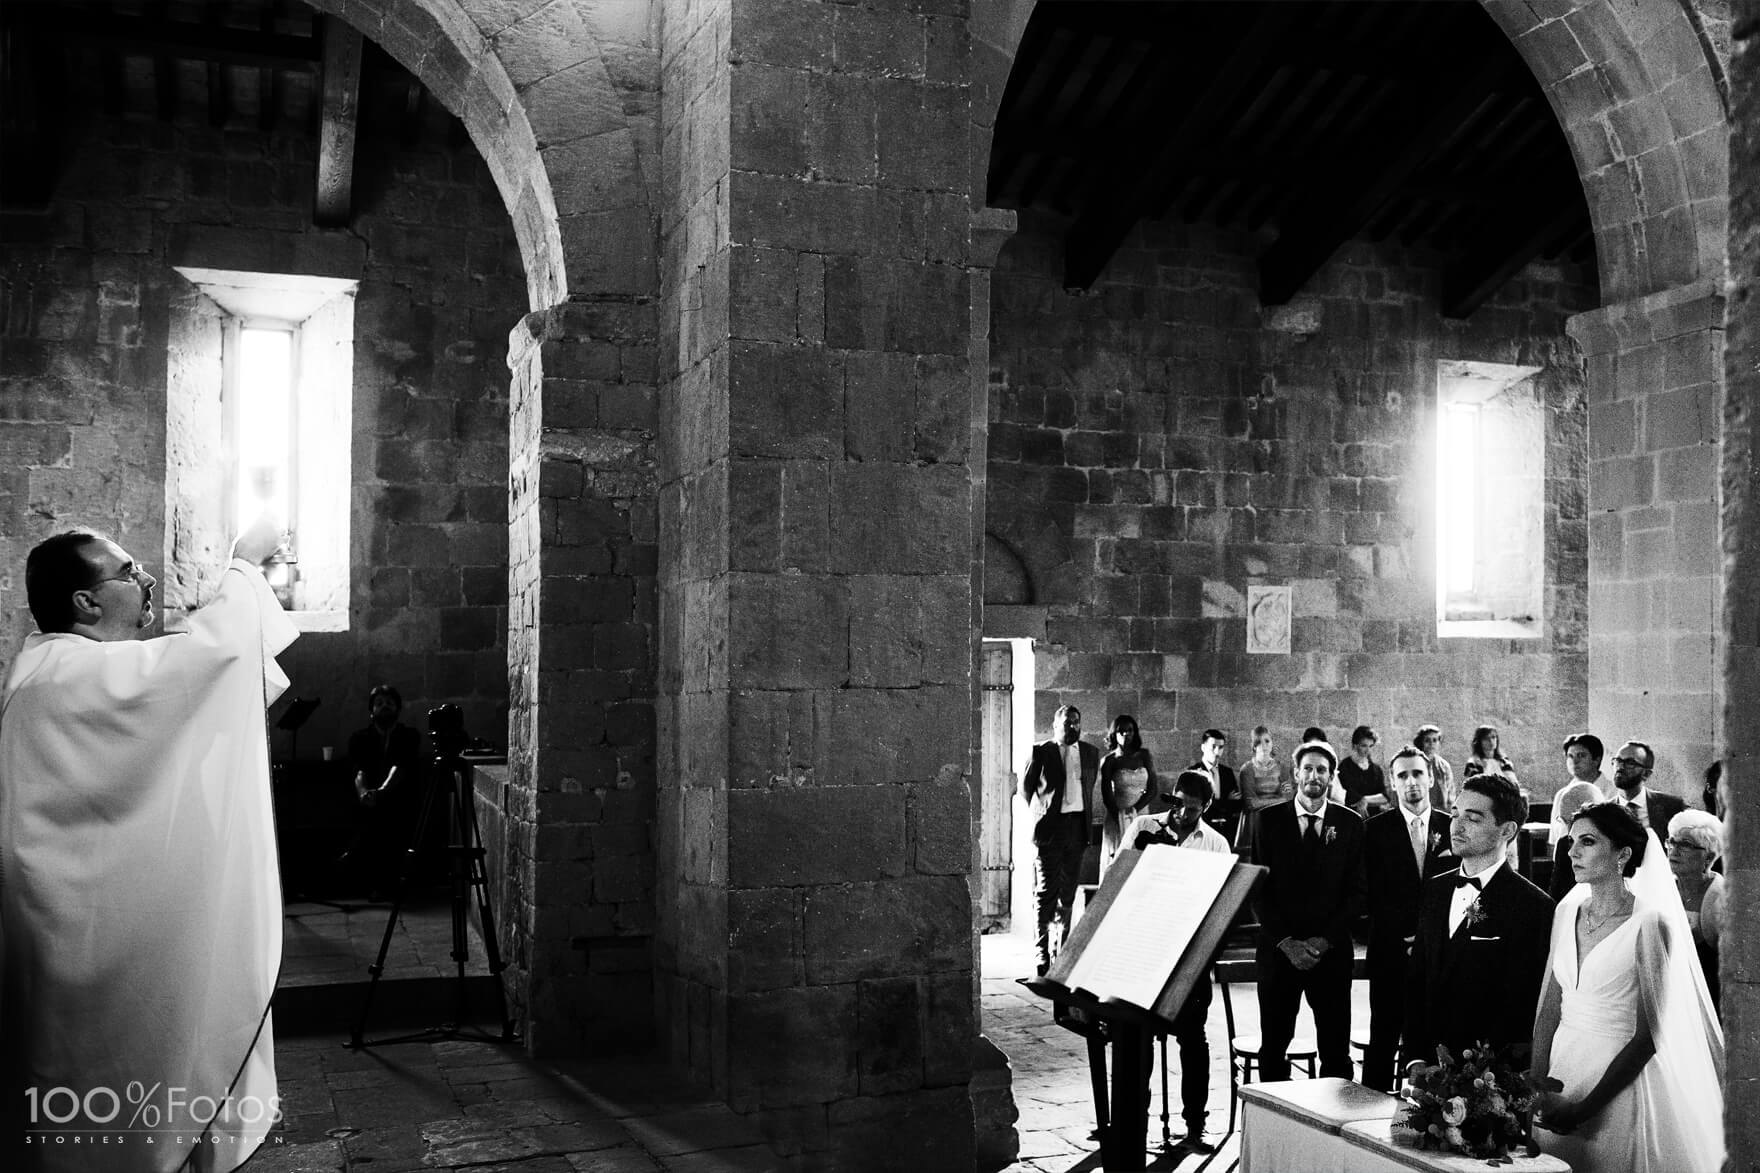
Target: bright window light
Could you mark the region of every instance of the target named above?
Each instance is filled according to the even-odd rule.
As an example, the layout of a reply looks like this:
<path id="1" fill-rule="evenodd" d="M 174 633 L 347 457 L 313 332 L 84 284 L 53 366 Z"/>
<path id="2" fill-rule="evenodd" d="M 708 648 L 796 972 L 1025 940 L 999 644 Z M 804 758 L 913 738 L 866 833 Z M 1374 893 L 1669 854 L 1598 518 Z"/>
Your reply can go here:
<path id="1" fill-rule="evenodd" d="M 1479 446 L 1480 407 L 1473 403 L 1451 403 L 1442 414 L 1438 443 L 1440 547 L 1439 552 L 1444 581 L 1450 592 L 1470 593 L 1474 590 L 1477 553 L 1477 469 Z"/>
<path id="2" fill-rule="evenodd" d="M 237 464 L 236 531 L 241 533 L 266 510 L 290 528 L 294 523 L 292 503 L 296 500 L 293 444 L 297 431 L 293 417 L 294 335 L 289 329 L 245 327 L 240 331 L 240 363 L 237 382 L 238 402 L 236 422 Z"/>

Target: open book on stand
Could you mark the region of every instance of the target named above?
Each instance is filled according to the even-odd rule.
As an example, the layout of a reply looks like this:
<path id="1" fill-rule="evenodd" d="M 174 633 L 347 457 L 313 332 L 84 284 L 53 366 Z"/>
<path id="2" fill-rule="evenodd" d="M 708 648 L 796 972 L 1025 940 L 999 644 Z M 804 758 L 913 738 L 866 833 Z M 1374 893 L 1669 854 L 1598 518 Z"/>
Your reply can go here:
<path id="1" fill-rule="evenodd" d="M 1088 904 L 1048 974 L 1022 981 L 1029 989 L 1085 1016 L 1127 1022 L 1159 1034 L 1166 1031 L 1193 989 L 1208 978 L 1208 967 L 1265 868 L 1239 862 L 1234 855 L 1186 850 L 1168 845 L 1153 845 L 1142 851 L 1126 850 L 1114 860 L 1098 893 Z"/>

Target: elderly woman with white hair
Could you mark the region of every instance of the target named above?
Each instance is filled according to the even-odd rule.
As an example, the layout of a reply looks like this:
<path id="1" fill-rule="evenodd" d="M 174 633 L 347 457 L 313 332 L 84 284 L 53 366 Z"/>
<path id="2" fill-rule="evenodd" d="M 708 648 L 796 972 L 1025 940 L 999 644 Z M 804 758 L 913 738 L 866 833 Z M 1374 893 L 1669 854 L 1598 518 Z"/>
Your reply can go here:
<path id="1" fill-rule="evenodd" d="M 1678 814 L 1669 822 L 1666 842 L 1668 861 L 1685 908 L 1707 987 L 1714 1004 L 1721 1004 L 1718 977 L 1718 953 L 1724 918 L 1725 880 L 1711 869 L 1722 852 L 1722 824 L 1716 817 L 1704 811 L 1689 809 Z"/>
<path id="2" fill-rule="evenodd" d="M 1550 841 L 1555 848 L 1548 892 L 1556 905 L 1576 884 L 1569 854 L 1572 842 L 1569 829 L 1580 810 L 1590 803 L 1602 801 L 1605 796 L 1596 785 L 1584 781 L 1574 781 L 1560 788 L 1553 797 L 1553 817 Z"/>

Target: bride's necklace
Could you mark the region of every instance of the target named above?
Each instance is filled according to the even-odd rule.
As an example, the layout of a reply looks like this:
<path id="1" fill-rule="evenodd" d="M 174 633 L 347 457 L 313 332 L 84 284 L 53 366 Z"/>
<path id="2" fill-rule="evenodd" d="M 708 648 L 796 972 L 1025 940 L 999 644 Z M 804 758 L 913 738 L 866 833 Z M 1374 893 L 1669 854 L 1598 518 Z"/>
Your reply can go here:
<path id="1" fill-rule="evenodd" d="M 1584 910 L 1584 916 L 1585 928 L 1592 934 L 1598 933 L 1603 928 L 1616 920 L 1622 919 L 1630 915 L 1631 909 L 1628 904 L 1604 915 L 1597 917 L 1586 904 Z"/>

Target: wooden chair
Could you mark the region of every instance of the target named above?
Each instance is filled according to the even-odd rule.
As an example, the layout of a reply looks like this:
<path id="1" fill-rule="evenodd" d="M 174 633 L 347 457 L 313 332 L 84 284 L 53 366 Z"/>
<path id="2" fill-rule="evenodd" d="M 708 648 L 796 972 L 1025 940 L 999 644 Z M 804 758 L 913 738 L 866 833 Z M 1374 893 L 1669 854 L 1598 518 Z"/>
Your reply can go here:
<path id="1" fill-rule="evenodd" d="M 1238 1034 L 1232 1006 L 1231 984 L 1257 981 L 1257 965 L 1252 953 L 1230 950 L 1219 957 L 1211 969 L 1222 994 L 1229 1045 L 1230 1093 L 1229 1120 L 1224 1139 L 1234 1134 L 1236 1126 L 1240 1084 L 1250 1081 L 1261 1066 L 1262 1037 L 1257 1033 Z M 1296 1035 L 1290 1043 L 1286 1054 L 1292 1066 L 1301 1065 L 1309 1078 L 1316 1078 L 1317 1046 L 1312 1037 Z"/>

